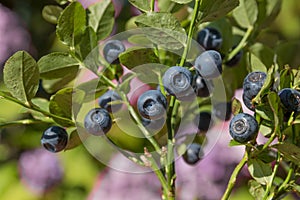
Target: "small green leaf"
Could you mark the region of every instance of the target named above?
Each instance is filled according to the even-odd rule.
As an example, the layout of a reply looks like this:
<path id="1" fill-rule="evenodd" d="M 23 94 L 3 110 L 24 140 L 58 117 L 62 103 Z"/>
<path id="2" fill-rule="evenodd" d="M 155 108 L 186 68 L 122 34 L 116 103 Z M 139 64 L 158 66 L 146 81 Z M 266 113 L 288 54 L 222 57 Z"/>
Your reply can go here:
<path id="1" fill-rule="evenodd" d="M 84 91 L 85 95 L 84 94 L 83 102 L 80 103 L 83 103 L 92 101 L 96 99 L 106 92 L 108 88 L 106 84 L 101 80 L 103 79 L 95 78 L 97 79 L 93 79 L 84 83 L 82 83 L 76 87 L 76 91 L 77 89 L 83 91 Z"/>
<path id="2" fill-rule="evenodd" d="M 143 14 L 137 17 L 135 23 L 136 23 L 138 27 L 145 28 L 144 31 L 145 34 L 148 38 L 150 40 L 154 43 L 160 46 L 168 49 L 175 50 L 179 49 L 185 46 L 186 41 L 187 37 L 185 31 L 181 26 L 179 22 L 175 17 L 175 16 L 170 13 L 164 13 L 150 12 L 152 13 Z"/>
<path id="3" fill-rule="evenodd" d="M 230 147 L 237 146 L 246 145 L 244 143 L 240 143 L 234 140 L 230 140 L 229 145 Z"/>
<path id="4" fill-rule="evenodd" d="M 140 10 L 144 12 L 149 12 L 151 9 L 150 5 L 149 0 L 129 0 L 130 3 L 134 6 Z"/>
<path id="5" fill-rule="evenodd" d="M 240 101 L 234 97 L 232 101 L 232 111 L 233 115 L 236 115 L 243 112 L 242 105 Z"/>
<path id="6" fill-rule="evenodd" d="M 239 5 L 239 0 L 213 0 L 215 1 L 209 0 L 202 0 L 201 3 L 200 8 L 200 12 L 198 16 L 198 21 L 201 22 L 213 21 L 226 15 L 236 7 Z"/>
<path id="7" fill-rule="evenodd" d="M 257 4 L 255 0 L 240 0 L 240 4 L 237 8 L 233 10 L 233 16 L 236 21 L 239 25 L 240 26 L 244 28 L 247 28 L 254 25 L 257 19 L 258 13 L 258 8 Z"/>
<path id="8" fill-rule="evenodd" d="M 119 59 L 121 63 L 129 69 L 131 69 L 140 65 L 152 63 L 159 63 L 159 60 L 155 53 L 153 49 L 149 48 L 143 48 L 133 47 L 135 48 L 130 48 L 128 49 L 124 52 L 119 55 Z"/>
<path id="9" fill-rule="evenodd" d="M 76 48 L 77 51 L 79 48 L 79 53 L 81 56 L 81 60 L 84 60 L 96 47 L 98 43 L 98 40 L 95 32 L 91 27 L 87 27 L 80 41 L 80 42 Z"/>
<path id="10" fill-rule="evenodd" d="M 85 29 L 86 23 L 86 13 L 84 9 L 80 3 L 78 2 L 73 2 L 67 6 L 61 14 L 59 18 L 58 17 L 58 21 L 56 29 L 56 33 L 59 39 L 64 43 L 70 47 L 75 47 L 76 44 L 78 44 L 79 40 Z"/>
<path id="11" fill-rule="evenodd" d="M 70 71 L 69 73 L 65 74 L 65 76 L 61 78 L 53 79 L 49 80 L 45 79 L 43 79 L 42 83 L 43 87 L 47 93 L 51 94 L 54 93 L 63 88 L 69 83 L 77 77 L 77 72 L 79 71 L 73 71 L 75 72 Z"/>
<path id="12" fill-rule="evenodd" d="M 297 146 L 291 143 L 284 143 L 280 144 L 277 144 L 272 146 L 272 147 L 277 149 L 279 152 L 283 154 L 285 158 L 291 161 L 297 165 L 300 166 L 300 148 Z"/>
<path id="13" fill-rule="evenodd" d="M 290 67 L 286 67 L 286 68 L 280 71 L 280 85 L 279 89 L 287 88 L 291 88 L 294 81 L 294 75 Z"/>
<path id="14" fill-rule="evenodd" d="M 62 5 L 66 5 L 64 4 L 68 3 L 68 0 L 55 0 L 58 4 Z"/>
<path id="15" fill-rule="evenodd" d="M 67 145 L 65 149 L 66 150 L 64 151 L 73 149 L 82 144 L 82 139 L 85 139 L 82 137 L 86 137 L 88 136 L 87 133 L 82 132 L 84 130 L 80 130 L 81 132 L 79 133 L 81 133 L 81 137 L 79 136 L 78 131 L 78 130 L 75 130 L 71 132 L 69 138 Z"/>
<path id="16" fill-rule="evenodd" d="M 49 112 L 49 101 L 45 99 L 41 98 L 34 98 L 33 100 L 32 98 L 32 103 L 41 109 L 47 112 Z M 41 113 L 36 111 L 30 110 L 29 111 L 33 116 L 36 119 L 41 120 L 45 119 L 45 116 Z"/>
<path id="17" fill-rule="evenodd" d="M 54 52 L 56 53 L 51 53 L 47 55 L 42 57 L 38 62 L 39 69 L 41 78 L 50 79 L 54 79 L 61 78 L 65 76 L 69 73 L 74 73 L 78 71 L 79 65 L 78 61 L 71 57 L 69 54 L 60 52 Z"/>
<path id="18" fill-rule="evenodd" d="M 144 44 L 142 45 L 148 45 L 146 46 L 150 45 L 149 46 L 153 44 L 145 35 L 141 34 L 137 34 L 133 35 L 128 38 L 128 42 L 132 43 L 133 44 L 140 45 Z"/>
<path id="19" fill-rule="evenodd" d="M 260 160 L 256 159 L 249 159 L 248 162 L 248 168 L 249 172 L 254 179 L 259 183 L 263 185 L 267 185 L 272 179 L 272 169 L 271 164 L 267 164 Z"/>
<path id="20" fill-rule="evenodd" d="M 57 24 L 58 19 L 60 15 L 63 10 L 61 7 L 53 5 L 48 5 L 44 7 L 42 11 L 42 15 L 44 19 L 50 23 L 55 24 Z"/>
<path id="21" fill-rule="evenodd" d="M 270 104 L 260 104 L 255 107 L 255 111 L 261 118 L 265 120 L 272 121 L 274 120 L 273 112 L 269 105 Z"/>
<path id="22" fill-rule="evenodd" d="M 4 83 L 10 92 L 13 96 L 21 101 L 26 102 L 30 101 L 35 95 L 38 89 L 39 83 L 39 70 L 35 60 L 25 51 L 18 51 L 6 61 L 3 72 Z"/>
<path id="23" fill-rule="evenodd" d="M 300 48 L 300 44 L 299 40 L 297 41 L 291 41 L 282 43 L 278 45 L 276 45 L 276 47 L 275 51 L 278 57 L 278 62 L 279 66 L 283 66 L 287 64 L 288 64 L 293 68 L 298 69 L 299 65 L 299 59 L 298 52 Z"/>
<path id="24" fill-rule="evenodd" d="M 270 88 L 272 85 L 274 81 L 274 76 L 275 70 L 273 65 L 268 69 L 267 76 L 263 85 L 261 89 L 257 95 L 252 101 L 257 103 L 257 104 L 261 103 L 261 97 L 265 94 L 269 92 Z"/>
<path id="25" fill-rule="evenodd" d="M 175 1 L 179 1 L 183 2 L 186 1 L 186 2 L 190 0 L 164 0 L 165 1 L 158 1 L 158 7 L 160 12 L 167 12 L 174 13 L 180 10 L 184 5 L 185 4 L 180 4 L 175 2 Z M 189 1 L 191 2 L 192 0 Z"/>
<path id="26" fill-rule="evenodd" d="M 249 180 L 248 184 L 249 188 L 249 193 L 257 200 L 263 199 L 265 192 L 265 191 L 262 185 L 257 182 L 258 181 L 253 180 Z"/>
<path id="27" fill-rule="evenodd" d="M 130 83 L 133 78 L 137 76 L 136 75 L 132 73 L 129 73 L 125 74 L 122 78 L 122 83 L 119 85 L 118 90 L 120 92 L 124 92 L 122 93 L 128 94 L 130 90 L 131 86 L 130 88 Z"/>
<path id="28" fill-rule="evenodd" d="M 71 88 L 64 88 L 51 97 L 49 104 L 49 109 L 50 113 L 69 119 L 72 119 L 72 99 L 73 89 Z M 55 118 L 54 120 L 56 121 Z"/>
<path id="29" fill-rule="evenodd" d="M 257 2 L 259 11 L 258 16 L 257 24 L 259 24 L 260 28 L 266 28 L 275 20 L 277 16 L 280 12 L 282 3 L 282 0 L 263 0 Z"/>
<path id="30" fill-rule="evenodd" d="M 252 54 L 256 56 L 260 61 L 261 62 L 268 68 L 274 64 L 274 51 L 270 48 L 260 43 L 256 43 L 250 47 L 249 50 Z"/>
<path id="31" fill-rule="evenodd" d="M 173 2 L 180 4 L 186 4 L 192 2 L 192 0 L 170 0 Z"/>
<path id="32" fill-rule="evenodd" d="M 267 72 L 267 68 L 261 60 L 255 55 L 249 52 L 247 54 L 249 59 L 248 60 L 248 65 L 249 65 L 252 72 L 254 71 L 258 71 Z"/>
<path id="33" fill-rule="evenodd" d="M 269 137 L 273 132 L 272 127 L 273 129 L 272 125 L 271 124 L 265 125 L 266 124 L 264 120 L 264 124 L 261 124 L 259 127 L 259 132 L 265 136 L 265 137 Z M 271 126 L 272 128 L 270 128 Z"/>
<path id="34" fill-rule="evenodd" d="M 109 35 L 113 29 L 114 23 L 114 8 L 113 4 L 111 0 L 104 0 L 93 5 L 88 8 L 88 25 L 92 27 L 96 33 L 98 41 L 104 39 L 109 36 Z"/>

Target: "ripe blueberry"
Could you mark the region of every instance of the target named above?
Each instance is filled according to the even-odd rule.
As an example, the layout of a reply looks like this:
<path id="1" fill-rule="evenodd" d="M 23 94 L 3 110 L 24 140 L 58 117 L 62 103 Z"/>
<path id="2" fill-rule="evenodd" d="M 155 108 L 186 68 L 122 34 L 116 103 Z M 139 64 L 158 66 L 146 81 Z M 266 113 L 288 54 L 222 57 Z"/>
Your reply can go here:
<path id="1" fill-rule="evenodd" d="M 252 99 L 250 99 L 244 94 L 243 93 L 242 97 L 244 105 L 249 109 L 253 111 L 255 111 L 255 107 L 252 103 Z"/>
<path id="2" fill-rule="evenodd" d="M 61 151 L 66 147 L 68 140 L 68 135 L 66 131 L 66 130 L 61 127 L 57 126 L 51 126 L 51 127 L 44 131 L 44 132 L 41 138 L 41 143 L 45 149 L 51 152 L 55 153 Z"/>
<path id="3" fill-rule="evenodd" d="M 216 50 L 220 48 L 222 44 L 222 37 L 220 32 L 216 29 L 211 27 L 207 27 L 198 32 L 197 38 L 197 42 L 207 50 Z"/>
<path id="4" fill-rule="evenodd" d="M 204 52 L 198 56 L 195 62 L 195 68 L 200 75 L 204 78 L 209 79 L 216 78 L 221 75 L 222 71 L 222 59 L 220 53 L 214 50 L 213 50 L 204 51 Z"/>
<path id="5" fill-rule="evenodd" d="M 243 55 L 243 50 L 240 50 L 236 55 L 226 62 L 225 61 L 226 66 L 231 67 L 238 65 L 238 64 L 240 61 Z"/>
<path id="6" fill-rule="evenodd" d="M 191 72 L 187 69 L 186 68 L 177 66 L 173 66 L 168 69 L 164 74 L 162 78 L 162 81 L 164 86 L 166 90 L 169 94 L 177 97 L 178 98 L 182 97 L 190 93 L 191 93 L 192 89 L 191 84 L 192 86 L 192 76 Z"/>
<path id="7" fill-rule="evenodd" d="M 198 116 L 196 117 L 194 122 L 198 124 L 195 124 L 198 126 L 198 130 L 203 131 L 207 131 L 209 128 L 212 122 L 211 113 L 207 112 L 203 111 L 205 112 L 200 112 Z"/>
<path id="8" fill-rule="evenodd" d="M 105 59 L 108 63 L 112 63 L 115 64 L 119 63 L 119 59 L 118 58 L 119 54 L 125 51 L 125 47 L 121 41 L 117 40 L 112 40 L 108 41 L 104 44 L 103 53 Z"/>
<path id="9" fill-rule="evenodd" d="M 105 134 L 109 131 L 112 125 L 112 120 L 107 110 L 106 110 L 102 108 L 95 108 L 91 110 L 90 110 L 85 117 L 84 122 L 84 126 L 88 133 L 98 136 Z"/>
<path id="10" fill-rule="evenodd" d="M 252 72 L 247 75 L 244 80 L 243 85 L 243 93 L 247 99 L 251 100 L 258 94 L 262 87 L 264 83 L 267 76 L 267 74 L 263 72 L 257 71 L 256 72 Z"/>
<path id="11" fill-rule="evenodd" d="M 203 156 L 203 153 L 201 148 L 202 148 L 200 144 L 196 143 L 190 143 L 192 144 L 188 145 L 186 152 L 183 154 L 183 158 L 186 163 L 192 165 L 196 164 Z"/>
<path id="12" fill-rule="evenodd" d="M 236 141 L 242 143 L 244 143 L 251 140 L 255 138 L 258 132 L 258 124 L 255 118 L 252 116 L 246 113 L 240 113 L 236 115 L 235 115 L 230 122 L 229 129 L 231 137 Z"/>
<path id="13" fill-rule="evenodd" d="M 288 88 L 284 88 L 278 92 L 278 94 L 282 103 L 288 112 L 299 112 L 300 110 L 300 92 L 294 89 Z"/>
<path id="14" fill-rule="evenodd" d="M 167 104 L 167 100 L 163 94 L 160 91 L 156 90 L 149 90 L 145 92 L 138 98 L 137 105 L 137 107 L 138 111 L 142 117 L 153 120 L 161 119 L 159 118 L 165 117 L 166 113 Z"/>
<path id="15" fill-rule="evenodd" d="M 196 96 L 201 97 L 206 97 L 210 96 L 210 90 L 214 89 L 213 88 L 213 84 L 211 80 L 206 80 L 199 75 L 194 75 L 194 79 L 193 84 L 194 91 L 196 95 Z"/>
<path id="16" fill-rule="evenodd" d="M 105 109 L 109 112 L 111 113 L 112 111 L 115 112 L 121 109 L 122 105 L 121 103 L 115 104 L 110 104 L 114 101 L 118 101 L 122 100 L 118 93 L 112 90 L 109 90 L 101 96 L 98 100 L 98 103 L 100 107 Z"/>
<path id="17" fill-rule="evenodd" d="M 227 121 L 231 118 L 232 110 L 232 105 L 231 101 L 229 102 L 221 102 L 216 104 L 213 108 L 213 112 L 214 116 L 215 116 L 219 119 L 222 120 Z"/>

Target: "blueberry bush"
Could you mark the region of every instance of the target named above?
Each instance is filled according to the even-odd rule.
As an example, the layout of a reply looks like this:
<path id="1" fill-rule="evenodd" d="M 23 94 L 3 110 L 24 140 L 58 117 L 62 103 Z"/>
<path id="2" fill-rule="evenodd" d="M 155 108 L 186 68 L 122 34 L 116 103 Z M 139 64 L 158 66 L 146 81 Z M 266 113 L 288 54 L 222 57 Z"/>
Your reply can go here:
<path id="1" fill-rule="evenodd" d="M 156 192 L 164 199 L 187 199 L 183 196 L 177 195 L 176 161 L 182 157 L 186 164 L 194 167 L 209 155 L 211 141 L 217 146 L 218 135 L 211 137 L 210 129 L 215 126 L 229 122 L 229 134 L 232 138 L 228 146 L 244 146 L 244 155 L 233 171 L 221 199 L 225 200 L 229 198 L 243 169 L 249 172 L 248 189 L 254 199 L 281 199 L 290 194 L 300 198 L 300 70 L 299 53 L 300 43 L 292 41 L 282 42 L 281 38 L 271 32 L 270 28 L 283 8 L 283 0 L 138 0 L 118 1 L 105 0 L 92 2 L 71 0 L 55 0 L 44 7 L 40 15 L 55 28 L 55 38 L 60 46 L 59 50 L 37 56 L 25 49 L 16 52 L 7 59 L 3 67 L 3 83 L 0 92 L 0 98 L 19 106 L 21 115 L 16 119 L 0 119 L 1 137 L 6 146 L 25 145 L 20 150 L 42 147 L 52 153 L 64 154 L 70 151 L 83 151 L 82 146 L 99 161 L 107 166 L 115 153 L 120 153 L 132 163 L 141 167 L 143 172 L 153 172 L 161 185 L 161 191 Z M 28 138 L 37 141 L 30 147 L 21 142 L 10 144 L 10 136 L 4 136 L 23 126 L 38 129 L 39 135 L 22 136 L 22 140 Z M 39 191 L 45 192 L 62 180 L 62 170 L 58 167 L 52 167 L 59 176 L 55 178 L 45 172 L 37 180 L 44 183 L 32 183 L 40 186 Z M 39 162 L 30 157 L 30 153 L 39 155 L 38 151 L 29 151 L 21 157 L 21 177 L 28 182 L 28 177 L 39 176 L 28 170 L 25 157 L 29 157 L 27 162 Z M 234 97 L 234 93 L 239 88 L 243 89 L 242 102 Z M 263 138 L 263 143 L 257 141 L 259 136 Z M 126 170 L 119 165 L 118 170 Z M 244 104 L 249 110 L 243 109 Z"/>

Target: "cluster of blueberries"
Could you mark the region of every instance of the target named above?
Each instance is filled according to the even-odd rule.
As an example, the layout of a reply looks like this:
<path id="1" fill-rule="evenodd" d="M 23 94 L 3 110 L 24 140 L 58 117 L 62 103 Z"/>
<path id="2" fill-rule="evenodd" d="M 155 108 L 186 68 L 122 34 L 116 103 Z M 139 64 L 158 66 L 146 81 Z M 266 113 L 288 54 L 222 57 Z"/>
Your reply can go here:
<path id="1" fill-rule="evenodd" d="M 198 43 L 204 47 L 205 51 L 196 58 L 194 66 L 196 73 L 194 74 L 185 67 L 177 66 L 169 67 L 162 77 L 162 82 L 166 95 L 174 96 L 180 101 L 190 101 L 195 95 L 199 97 L 206 97 L 210 96 L 210 90 L 212 86 L 211 80 L 221 75 L 222 71 L 222 56 L 217 50 L 221 47 L 222 39 L 220 32 L 216 29 L 209 27 L 199 31 L 197 39 Z M 113 90 L 109 90 L 98 99 L 99 107 L 91 109 L 86 115 L 84 121 L 84 127 L 88 133 L 98 136 L 103 135 L 110 131 L 113 122 L 112 121 L 111 113 L 117 111 L 122 108 L 122 99 L 118 92 Z M 166 113 L 168 102 L 166 97 L 158 86 L 158 89 L 148 90 L 139 97 L 137 103 L 137 109 L 143 125 L 148 129 L 159 129 L 164 125 L 166 117 Z M 48 150 L 52 152 L 57 152 L 61 151 L 66 147 L 68 140 L 68 134 L 64 128 L 56 126 L 52 126 L 43 133 L 41 140 L 42 145 Z M 111 40 L 105 43 L 103 50 L 103 56 L 107 62 L 115 64 L 119 63 L 118 55 L 127 49 L 120 40 Z M 196 143 L 192 143 L 187 148 L 187 150 L 183 157 L 186 162 L 190 164 L 195 164 L 201 159 L 202 153 L 200 144 Z M 198 129 L 201 131 L 207 131 L 211 120 L 211 114 L 208 112 L 199 112 Z M 227 110 L 215 113 L 216 117 L 222 118 L 229 121 L 231 113 L 231 103 L 226 103 Z M 225 64 L 229 66 L 236 65 L 241 57 L 242 53 L 238 53 L 234 58 Z M 239 129 L 237 123 L 232 123 L 238 127 L 232 129 L 238 131 Z M 224 105 L 216 105 L 216 110 Z M 240 132 L 235 135 L 241 135 Z"/>
<path id="2" fill-rule="evenodd" d="M 230 134 L 235 141 L 242 143 L 248 142 L 249 141 L 255 139 L 258 132 L 259 127 L 257 122 L 255 118 L 251 115 L 246 113 L 239 113 L 233 117 L 230 123 Z M 252 101 L 258 94 L 263 86 L 265 82 L 267 75 L 265 72 L 256 71 L 248 74 L 245 78 L 243 84 L 243 101 L 246 107 L 255 112 L 255 106 Z M 294 89 L 290 88 L 284 88 L 278 91 L 278 95 L 284 109 L 286 116 L 290 116 L 292 112 L 298 113 L 300 110 L 300 92 Z"/>

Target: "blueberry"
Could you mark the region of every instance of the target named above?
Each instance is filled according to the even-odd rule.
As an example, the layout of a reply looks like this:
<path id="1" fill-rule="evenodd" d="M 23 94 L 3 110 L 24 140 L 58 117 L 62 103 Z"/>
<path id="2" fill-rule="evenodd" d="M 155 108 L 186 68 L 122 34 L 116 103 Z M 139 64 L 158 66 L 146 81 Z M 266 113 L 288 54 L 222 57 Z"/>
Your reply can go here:
<path id="1" fill-rule="evenodd" d="M 244 105 L 249 109 L 253 111 L 255 111 L 255 107 L 252 103 L 252 99 L 250 99 L 246 96 L 245 95 L 244 93 L 242 96 L 242 97 Z"/>
<path id="2" fill-rule="evenodd" d="M 233 139 L 238 142 L 243 143 L 247 142 L 253 139 L 257 136 L 258 130 L 258 124 L 255 118 L 252 116 L 246 113 L 240 113 L 236 115 L 235 115 L 230 122 L 229 128 L 230 134 Z"/>
<path id="3" fill-rule="evenodd" d="M 203 131 L 207 131 L 209 128 L 212 122 L 211 113 L 203 111 L 204 112 L 200 112 L 199 115 L 195 118 L 194 122 L 198 124 L 195 124 L 198 126 L 198 130 Z"/>
<path id="4" fill-rule="evenodd" d="M 213 112 L 214 116 L 215 116 L 219 119 L 222 120 L 227 121 L 231 118 L 232 110 L 232 103 L 231 101 L 229 102 L 222 102 L 215 104 L 213 108 Z"/>
<path id="5" fill-rule="evenodd" d="M 288 88 L 284 88 L 278 92 L 278 94 L 282 103 L 288 112 L 299 112 L 300 110 L 300 92 L 294 89 Z"/>
<path id="6" fill-rule="evenodd" d="M 252 72 L 247 75 L 244 80 L 243 85 L 243 93 L 247 99 L 251 100 L 258 94 L 262 87 L 264 83 L 267 76 L 267 74 L 263 72 L 257 71 L 256 72 Z"/>
<path id="7" fill-rule="evenodd" d="M 173 66 L 168 69 L 164 74 L 162 78 L 162 81 L 164 86 L 166 90 L 169 94 L 177 97 L 178 98 L 182 97 L 192 92 L 192 86 L 191 88 L 192 82 L 192 76 L 191 72 L 187 69 L 183 67 L 175 66 Z"/>
<path id="8" fill-rule="evenodd" d="M 119 54 L 125 51 L 125 47 L 121 41 L 117 40 L 112 40 L 108 41 L 104 44 L 103 53 L 105 59 L 108 63 L 112 63 L 115 64 L 119 63 L 119 59 L 118 58 Z"/>
<path id="9" fill-rule="evenodd" d="M 222 37 L 220 32 L 216 29 L 211 27 L 207 27 L 198 32 L 197 38 L 197 42 L 207 50 L 216 50 L 220 48 L 222 44 Z"/>
<path id="10" fill-rule="evenodd" d="M 68 140 L 68 135 L 65 129 L 61 127 L 57 126 L 52 126 L 45 130 L 41 138 L 41 143 L 45 149 L 51 152 L 55 153 L 61 151 L 67 146 Z"/>
<path id="11" fill-rule="evenodd" d="M 222 59 L 220 53 L 214 50 L 213 50 L 204 51 L 204 52 L 198 56 L 195 62 L 195 68 L 200 75 L 204 78 L 209 79 L 216 78 L 221 75 L 222 71 Z"/>
<path id="12" fill-rule="evenodd" d="M 85 117 L 84 122 L 84 126 L 88 133 L 98 136 L 105 134 L 111 129 L 112 124 L 112 120 L 107 110 L 106 110 L 102 108 L 95 108 L 91 110 L 90 110 Z"/>
<path id="13" fill-rule="evenodd" d="M 201 97 L 206 97 L 210 96 L 210 90 L 214 89 L 213 88 L 213 84 L 211 80 L 206 80 L 199 75 L 194 75 L 193 84 L 194 91 L 196 95 L 196 96 Z"/>
<path id="14" fill-rule="evenodd" d="M 122 100 L 118 93 L 112 90 L 109 90 L 101 96 L 98 100 L 98 103 L 100 107 L 105 109 L 109 112 L 115 112 L 121 109 L 122 105 L 121 103 L 115 104 L 110 104 L 115 101 L 119 101 Z"/>
<path id="15" fill-rule="evenodd" d="M 153 120 L 161 119 L 159 118 L 165 117 L 166 113 L 167 104 L 167 100 L 165 97 L 160 91 L 156 90 L 149 90 L 145 92 L 138 98 L 137 105 L 138 111 L 142 117 Z"/>
<path id="16" fill-rule="evenodd" d="M 192 144 L 188 145 L 186 152 L 183 154 L 183 158 L 186 163 L 192 165 L 196 164 L 203 156 L 203 153 L 201 148 L 202 148 L 200 144 L 196 143 L 190 143 Z"/>
<path id="17" fill-rule="evenodd" d="M 226 66 L 231 67 L 238 65 L 243 55 L 243 50 L 240 50 L 236 55 L 226 62 L 225 61 Z"/>

